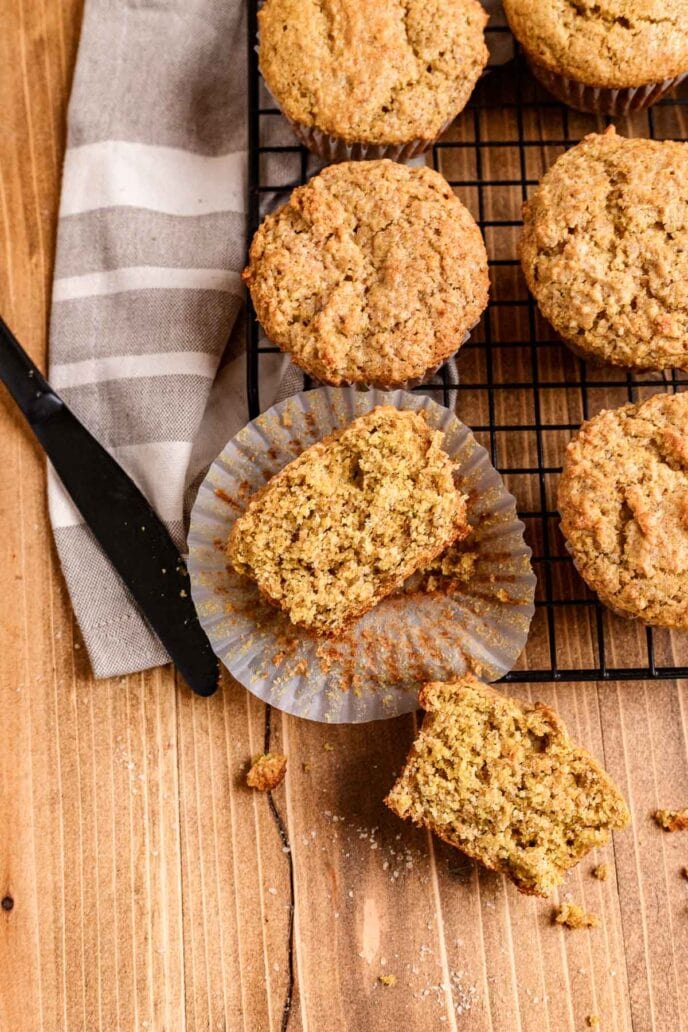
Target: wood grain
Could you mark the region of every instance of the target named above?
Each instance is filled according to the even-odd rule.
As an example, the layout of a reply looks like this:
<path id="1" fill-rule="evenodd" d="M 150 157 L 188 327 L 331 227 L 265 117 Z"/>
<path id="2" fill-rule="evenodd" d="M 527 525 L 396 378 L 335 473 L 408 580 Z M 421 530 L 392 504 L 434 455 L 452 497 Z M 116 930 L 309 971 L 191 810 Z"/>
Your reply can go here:
<path id="1" fill-rule="evenodd" d="M 193 698 L 169 668 L 111 681 L 92 681 L 65 592 L 48 528 L 43 459 L 4 395 L 0 407 L 0 593 L 0 687 L 4 733 L 0 753 L 0 896 L 11 909 L 0 909 L 0 1028 L 5 1032 L 209 1032 L 213 1030 L 316 1032 L 381 1032 L 390 1028 L 484 1032 L 579 1032 L 593 1013 L 612 1032 L 682 1032 L 688 1028 L 688 884 L 680 875 L 688 859 L 687 839 L 660 833 L 648 816 L 655 805 L 685 805 L 688 782 L 688 684 L 545 685 L 534 694 L 558 708 L 576 736 L 599 756 L 628 795 L 635 825 L 604 852 L 613 873 L 605 884 L 591 878 L 592 859 L 571 876 L 566 890 L 603 917 L 599 931 L 568 933 L 552 926 L 549 904 L 523 898 L 503 882 L 393 817 L 381 803 L 413 735 L 413 717 L 367 727 L 330 728 L 273 715 L 229 679 L 211 701 Z M 6 0 L 0 15 L 0 89 L 3 117 L 0 145 L 0 309 L 40 365 L 45 365 L 47 316 L 66 105 L 79 32 L 80 0 Z M 245 790 L 241 775 L 249 757 L 263 748 L 266 724 L 270 743 L 290 755 L 288 782 L 270 799 Z M 562 659 L 574 666 L 590 661 L 595 631 L 587 616 L 561 629 Z M 532 355 L 493 352 L 497 375 L 530 376 Z M 520 195 L 485 194 L 486 218 L 518 218 Z M 529 417 L 527 393 L 505 393 L 498 416 L 511 423 Z M 536 441 L 514 437 L 505 444 L 506 464 L 534 463 Z M 577 400 L 562 393 L 548 401 L 547 418 L 578 420 Z M 639 647 L 636 630 L 623 625 L 614 640 L 619 651 Z M 528 156 L 535 177 L 555 155 L 536 148 Z M 493 253 L 509 253 L 514 241 L 495 232 L 489 242 Z M 462 414 L 469 423 L 485 420 L 479 395 Z M 491 318 L 496 340 L 514 333 L 495 310 Z M 485 151 L 484 163 L 514 161 L 517 177 L 519 156 Z M 535 486 L 524 481 L 510 484 L 525 507 Z M 513 271 L 494 290 L 523 289 Z M 667 638 L 663 650 L 675 658 L 685 645 Z M 526 126 L 533 139 L 552 128 L 535 123 Z M 464 377 L 481 358 L 478 351 L 464 361 Z M 536 642 L 523 662 L 541 662 Z M 379 984 L 383 974 L 397 975 L 395 987 Z M 546 445 L 556 451 L 564 445 L 551 434 Z M 512 131 L 506 111 L 501 132 Z"/>

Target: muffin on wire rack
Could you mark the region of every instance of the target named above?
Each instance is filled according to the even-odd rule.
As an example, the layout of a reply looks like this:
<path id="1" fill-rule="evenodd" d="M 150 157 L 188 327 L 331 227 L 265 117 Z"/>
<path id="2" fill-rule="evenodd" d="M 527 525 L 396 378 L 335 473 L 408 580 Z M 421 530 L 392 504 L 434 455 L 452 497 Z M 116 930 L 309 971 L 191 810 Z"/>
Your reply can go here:
<path id="1" fill-rule="evenodd" d="M 385 160 L 373 162 L 347 162 L 329 167 L 294 192 L 287 204 L 266 218 L 253 239 L 245 278 L 259 320 L 269 339 L 291 355 L 295 363 L 316 380 L 335 386 L 411 387 L 427 380 L 462 346 L 487 305 L 489 284 L 486 250 L 478 225 L 441 175 L 429 168 L 411 168 Z"/>
<path id="2" fill-rule="evenodd" d="M 597 363 L 640 369 L 688 368 L 688 143 L 620 137 L 612 127 L 603 135 L 592 134 L 557 160 L 526 204 L 520 254 L 525 277 L 543 315 L 576 353 Z"/>
<path id="3" fill-rule="evenodd" d="M 504 0 L 504 6 L 511 29 L 522 47 L 534 75 L 560 101 L 582 111 L 617 116 L 649 107 L 682 81 L 688 73 L 688 4 L 683 0 L 530 0 Z"/>
<path id="4" fill-rule="evenodd" d="M 604 604 L 620 616 L 638 619 L 649 625 L 688 630 L 688 393 L 657 395 L 642 403 L 626 405 L 616 410 L 604 411 L 583 425 L 579 435 L 569 444 L 558 493 L 562 531 L 579 573 Z"/>
<path id="5" fill-rule="evenodd" d="M 360 0 L 266 0 L 259 14 L 259 63 L 267 86 L 300 140 L 327 161 L 386 157 L 404 161 L 427 150 L 465 106 L 487 62 L 484 28 L 488 17 L 478 0 L 376 0 L 367 3 Z"/>

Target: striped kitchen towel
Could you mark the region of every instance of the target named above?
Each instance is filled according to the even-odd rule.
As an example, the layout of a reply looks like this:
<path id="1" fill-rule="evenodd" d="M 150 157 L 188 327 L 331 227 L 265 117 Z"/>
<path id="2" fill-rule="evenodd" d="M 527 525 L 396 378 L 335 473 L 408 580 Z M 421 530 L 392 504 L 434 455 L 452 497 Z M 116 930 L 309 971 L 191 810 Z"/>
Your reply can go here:
<path id="1" fill-rule="evenodd" d="M 74 411 L 135 479 L 183 549 L 185 495 L 223 444 L 245 421 L 240 321 L 242 290 L 240 280 L 245 248 L 246 48 L 244 0 L 87 0 L 69 111 L 50 332 L 50 379 Z M 76 615 L 96 677 L 123 674 L 166 662 L 167 656 L 93 538 L 54 474 L 49 477 L 49 507 L 56 543 Z"/>

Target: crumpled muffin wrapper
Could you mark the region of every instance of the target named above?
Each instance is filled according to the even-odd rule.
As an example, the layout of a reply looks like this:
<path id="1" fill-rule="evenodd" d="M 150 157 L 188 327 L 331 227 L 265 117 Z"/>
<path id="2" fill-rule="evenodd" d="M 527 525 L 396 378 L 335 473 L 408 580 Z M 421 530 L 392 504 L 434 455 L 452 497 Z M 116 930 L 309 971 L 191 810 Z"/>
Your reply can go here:
<path id="1" fill-rule="evenodd" d="M 591 86 L 553 72 L 539 64 L 530 55 L 526 54 L 531 71 L 537 80 L 560 101 L 570 107 L 583 112 L 619 117 L 651 107 L 667 93 L 679 85 L 688 77 L 688 73 L 653 83 L 637 87 L 618 89 Z"/>
<path id="2" fill-rule="evenodd" d="M 211 465 L 191 512 L 188 567 L 194 602 L 215 652 L 233 676 L 261 700 L 291 714 L 322 722 L 355 723 L 391 717 L 417 709 L 417 690 L 425 681 L 457 678 L 468 669 L 490 682 L 509 671 L 525 646 L 534 607 L 535 578 L 514 501 L 480 445 L 455 415 L 429 398 L 400 391 L 389 393 L 323 387 L 283 400 L 240 431 Z M 382 404 L 425 412 L 430 426 L 445 433 L 444 447 L 455 462 L 457 485 L 468 497 L 468 516 L 474 531 L 460 549 L 475 555 L 471 576 L 463 582 L 441 577 L 434 591 L 422 590 L 423 575 L 417 572 L 400 591 L 354 622 L 340 638 L 329 640 L 292 625 L 286 615 L 263 600 L 255 584 L 231 570 L 224 552 L 229 530 L 253 493 L 304 449 L 359 416 Z"/>

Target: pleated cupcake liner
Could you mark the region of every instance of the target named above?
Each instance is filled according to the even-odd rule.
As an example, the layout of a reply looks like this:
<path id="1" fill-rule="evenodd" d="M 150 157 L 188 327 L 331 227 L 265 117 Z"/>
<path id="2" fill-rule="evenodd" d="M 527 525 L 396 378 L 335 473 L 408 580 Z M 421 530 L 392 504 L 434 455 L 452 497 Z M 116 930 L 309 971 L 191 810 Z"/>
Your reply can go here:
<path id="1" fill-rule="evenodd" d="M 377 160 L 386 158 L 398 162 L 405 162 L 422 155 L 432 148 L 452 123 L 456 115 L 447 120 L 437 135 L 430 139 L 417 138 L 403 143 L 376 143 L 360 141 L 350 142 L 314 127 L 306 126 L 288 117 L 282 113 L 291 126 L 299 141 L 311 151 L 329 163 L 334 163 L 352 160 Z"/>
<path id="2" fill-rule="evenodd" d="M 566 105 L 582 112 L 619 117 L 651 107 L 667 93 L 678 86 L 688 77 L 688 73 L 641 86 L 618 89 L 607 88 L 588 85 L 554 72 L 541 65 L 528 54 L 526 55 L 530 68 L 534 76 L 549 92 Z"/>
<path id="3" fill-rule="evenodd" d="M 207 472 L 191 514 L 188 563 L 193 599 L 215 652 L 233 676 L 258 698 L 290 714 L 323 722 L 356 723 L 392 717 L 415 710 L 419 685 L 427 681 L 453 679 L 469 670 L 491 682 L 512 668 L 525 645 L 534 610 L 535 578 L 514 501 L 484 450 L 455 415 L 429 398 L 398 390 L 391 393 L 322 387 L 284 400 L 250 423 L 231 440 Z M 457 486 L 468 496 L 468 518 L 473 529 L 467 541 L 445 553 L 445 574 L 435 562 L 431 570 L 418 572 L 400 590 L 353 623 L 341 637 L 329 641 L 292 625 L 286 615 L 263 600 L 255 583 L 230 570 L 224 549 L 231 528 L 252 494 L 305 448 L 381 404 L 425 413 L 430 426 L 445 433 L 444 447 L 455 463 Z"/>

